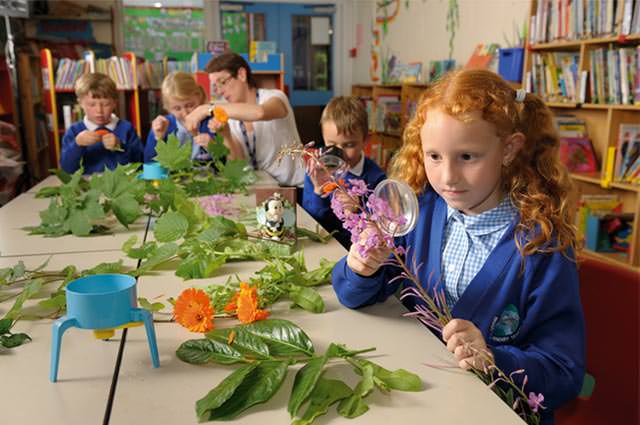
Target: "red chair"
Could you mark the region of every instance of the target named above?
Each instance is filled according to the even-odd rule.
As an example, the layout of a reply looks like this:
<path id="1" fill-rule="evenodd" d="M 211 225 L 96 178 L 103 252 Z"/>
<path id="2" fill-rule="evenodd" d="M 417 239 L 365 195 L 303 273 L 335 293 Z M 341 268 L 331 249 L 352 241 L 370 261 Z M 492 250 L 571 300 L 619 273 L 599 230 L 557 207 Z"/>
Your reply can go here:
<path id="1" fill-rule="evenodd" d="M 580 294 L 585 317 L 586 335 L 586 371 L 596 379 L 591 396 L 575 399 L 556 411 L 555 417 L 557 425 L 607 425 L 611 424 L 636 425 L 640 423 L 640 294 L 640 274 L 629 269 L 592 259 L 581 259 L 579 264 Z"/>

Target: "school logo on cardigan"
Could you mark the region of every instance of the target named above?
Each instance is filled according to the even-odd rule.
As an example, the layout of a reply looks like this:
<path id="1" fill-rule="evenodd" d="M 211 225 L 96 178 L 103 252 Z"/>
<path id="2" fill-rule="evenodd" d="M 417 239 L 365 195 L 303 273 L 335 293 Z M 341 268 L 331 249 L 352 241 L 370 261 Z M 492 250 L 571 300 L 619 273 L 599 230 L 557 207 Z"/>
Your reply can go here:
<path id="1" fill-rule="evenodd" d="M 513 304 L 509 304 L 499 316 L 494 317 L 490 329 L 490 334 L 492 339 L 498 342 L 506 342 L 515 339 L 520 329 L 520 317 L 517 309 Z"/>

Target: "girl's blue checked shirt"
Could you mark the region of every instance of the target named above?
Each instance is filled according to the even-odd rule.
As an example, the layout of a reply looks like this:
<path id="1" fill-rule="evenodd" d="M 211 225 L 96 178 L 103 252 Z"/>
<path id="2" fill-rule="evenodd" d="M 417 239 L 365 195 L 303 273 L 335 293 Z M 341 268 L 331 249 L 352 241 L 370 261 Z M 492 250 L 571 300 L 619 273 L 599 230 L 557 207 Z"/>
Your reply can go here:
<path id="1" fill-rule="evenodd" d="M 452 308 L 478 272 L 511 224 L 518 212 L 512 203 L 509 197 L 505 197 L 497 207 L 475 216 L 466 215 L 457 210 L 447 206 L 447 220 L 444 237 L 442 257 L 442 269 L 448 305 Z"/>

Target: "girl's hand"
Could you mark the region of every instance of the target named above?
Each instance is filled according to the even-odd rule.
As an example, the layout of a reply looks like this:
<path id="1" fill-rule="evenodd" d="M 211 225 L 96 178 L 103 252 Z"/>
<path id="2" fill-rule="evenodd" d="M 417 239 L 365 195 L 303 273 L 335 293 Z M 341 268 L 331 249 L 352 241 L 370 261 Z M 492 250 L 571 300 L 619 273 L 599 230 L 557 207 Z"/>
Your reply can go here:
<path id="1" fill-rule="evenodd" d="M 169 125 L 169 121 L 165 116 L 160 115 L 155 118 L 152 122 L 151 127 L 154 134 L 156 140 L 163 140 Z"/>
<path id="2" fill-rule="evenodd" d="M 361 256 L 358 250 L 358 245 L 363 243 L 372 232 L 378 232 L 374 225 L 370 225 L 360 234 L 360 242 L 351 245 L 347 258 L 347 265 L 355 272 L 365 277 L 370 276 L 375 273 L 388 258 L 391 252 L 390 248 L 386 246 L 381 246 L 369 250 L 366 256 Z"/>
<path id="3" fill-rule="evenodd" d="M 208 146 L 209 142 L 213 141 L 209 134 L 205 133 L 202 133 L 195 136 L 194 135 L 193 141 L 198 145 L 206 149 Z"/>
<path id="4" fill-rule="evenodd" d="M 116 136 L 114 136 L 116 135 L 110 132 L 102 136 L 102 142 L 105 148 L 106 149 L 110 151 L 122 150 L 120 147 L 120 142 Z"/>
<path id="5" fill-rule="evenodd" d="M 207 104 L 203 104 L 194 109 L 185 117 L 184 122 L 184 126 L 187 131 L 194 135 L 198 133 L 200 122 L 204 120 L 209 114 L 209 110 L 210 106 Z"/>
<path id="6" fill-rule="evenodd" d="M 487 346 L 481 331 L 471 322 L 463 319 L 452 319 L 443 329 L 442 336 L 447 345 L 447 349 L 454 354 L 460 368 L 465 369 L 471 369 L 472 367 L 478 369 L 483 369 L 487 357 L 493 358 L 493 354 Z"/>
<path id="7" fill-rule="evenodd" d="M 88 130 L 84 130 L 76 136 L 75 140 L 77 145 L 85 147 L 90 146 L 102 141 L 102 136 L 94 132 Z"/>

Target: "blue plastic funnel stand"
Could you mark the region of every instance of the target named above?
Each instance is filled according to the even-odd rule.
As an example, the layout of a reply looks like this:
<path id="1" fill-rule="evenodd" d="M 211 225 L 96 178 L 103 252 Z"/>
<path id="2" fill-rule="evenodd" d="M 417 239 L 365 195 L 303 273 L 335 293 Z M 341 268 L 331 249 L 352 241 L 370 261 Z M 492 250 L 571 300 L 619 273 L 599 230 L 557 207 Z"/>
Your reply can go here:
<path id="1" fill-rule="evenodd" d="M 132 322 L 144 322 L 151 354 L 153 367 L 159 367 L 158 351 L 151 313 L 137 307 L 136 298 L 136 280 L 132 276 L 115 274 L 103 274 L 84 277 L 71 282 L 66 286 L 67 315 L 54 322 L 52 330 L 52 345 L 50 378 L 51 382 L 56 382 L 59 362 L 59 356 L 63 333 L 70 327 L 98 330 L 113 329 Z"/>

